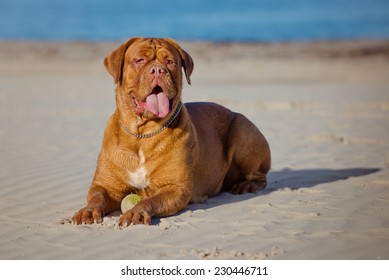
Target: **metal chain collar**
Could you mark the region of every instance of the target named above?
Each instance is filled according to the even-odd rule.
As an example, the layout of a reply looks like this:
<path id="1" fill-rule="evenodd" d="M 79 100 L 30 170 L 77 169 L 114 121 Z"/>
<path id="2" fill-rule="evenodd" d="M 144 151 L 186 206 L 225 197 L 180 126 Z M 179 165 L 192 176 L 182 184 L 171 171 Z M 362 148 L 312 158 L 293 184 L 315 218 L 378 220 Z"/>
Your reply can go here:
<path id="1" fill-rule="evenodd" d="M 181 110 L 183 105 L 181 101 L 180 102 L 177 109 L 170 119 L 158 130 L 154 132 L 145 134 L 139 134 L 131 132 L 119 119 L 119 122 L 123 130 L 124 130 L 129 134 L 139 139 L 150 138 L 159 134 L 163 131 L 168 127 L 170 126 L 170 125 L 176 118 L 179 114 Z"/>

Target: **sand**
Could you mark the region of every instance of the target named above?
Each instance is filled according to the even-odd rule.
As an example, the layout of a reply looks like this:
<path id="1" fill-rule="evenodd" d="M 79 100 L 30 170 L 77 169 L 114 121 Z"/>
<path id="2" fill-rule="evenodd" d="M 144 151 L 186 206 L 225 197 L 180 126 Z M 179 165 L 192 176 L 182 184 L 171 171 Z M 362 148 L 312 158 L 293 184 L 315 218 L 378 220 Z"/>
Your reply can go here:
<path id="1" fill-rule="evenodd" d="M 224 193 L 210 199 L 204 204 L 194 204 L 175 216 L 153 219 L 153 226 L 133 226 L 120 231 L 114 227 L 120 213 L 111 213 L 102 224 L 75 226 L 69 223 L 72 215 L 85 204 L 86 194 L 93 175 L 105 125 L 115 107 L 113 82 L 101 63 L 105 55 L 120 43 L 51 42 L 0 42 L 0 259 L 329 259 L 389 259 L 389 41 L 350 41 L 335 42 L 260 44 L 241 44 L 181 43 L 196 62 L 191 85 L 184 85 L 183 101 L 214 101 L 246 115 L 259 127 L 270 143 L 273 159 L 267 190 L 258 193 L 236 196 Z"/>

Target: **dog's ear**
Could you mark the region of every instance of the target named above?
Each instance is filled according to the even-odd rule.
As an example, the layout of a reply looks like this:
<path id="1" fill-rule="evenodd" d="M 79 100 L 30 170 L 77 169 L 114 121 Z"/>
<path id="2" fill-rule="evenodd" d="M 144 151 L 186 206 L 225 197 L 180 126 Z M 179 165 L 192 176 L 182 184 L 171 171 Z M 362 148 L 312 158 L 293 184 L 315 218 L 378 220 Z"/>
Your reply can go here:
<path id="1" fill-rule="evenodd" d="M 193 59 L 192 59 L 190 55 L 179 46 L 174 40 L 170 39 L 164 39 L 167 40 L 171 45 L 175 46 L 174 47 L 179 53 L 181 57 L 182 62 L 182 66 L 183 66 L 187 82 L 188 82 L 189 86 L 191 83 L 190 77 L 193 71 L 194 65 Z"/>
<path id="2" fill-rule="evenodd" d="M 124 59 L 126 51 L 131 44 L 139 38 L 133 38 L 122 44 L 119 48 L 115 50 L 106 56 L 104 60 L 104 65 L 106 69 L 112 76 L 115 84 L 120 83 L 122 79 L 122 73 L 124 61 Z"/>
<path id="3" fill-rule="evenodd" d="M 180 54 L 183 61 L 183 66 L 185 73 L 186 79 L 189 85 L 191 84 L 190 75 L 192 74 L 194 67 L 194 63 L 192 57 L 185 51 L 181 49 Z"/>

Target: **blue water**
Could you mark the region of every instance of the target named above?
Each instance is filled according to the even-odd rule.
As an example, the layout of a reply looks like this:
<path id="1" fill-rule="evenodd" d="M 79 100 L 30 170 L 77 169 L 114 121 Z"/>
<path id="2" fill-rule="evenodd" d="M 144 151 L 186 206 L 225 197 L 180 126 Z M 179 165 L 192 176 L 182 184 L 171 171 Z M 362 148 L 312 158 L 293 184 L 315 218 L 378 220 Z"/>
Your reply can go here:
<path id="1" fill-rule="evenodd" d="M 57 0 L 0 0 L 0 40 L 21 40 L 26 39 L 39 40 L 121 40 L 134 36 L 170 37 L 183 40 L 240 41 L 288 41 L 378 38 L 389 38 L 389 0 L 222 0 Z"/>

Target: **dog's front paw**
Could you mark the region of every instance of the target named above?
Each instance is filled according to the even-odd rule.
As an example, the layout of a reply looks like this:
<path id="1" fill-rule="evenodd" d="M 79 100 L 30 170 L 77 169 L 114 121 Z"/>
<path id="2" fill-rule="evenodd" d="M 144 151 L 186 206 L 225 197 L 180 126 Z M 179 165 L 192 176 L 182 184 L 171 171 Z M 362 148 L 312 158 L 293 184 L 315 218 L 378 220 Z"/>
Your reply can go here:
<path id="1" fill-rule="evenodd" d="M 142 212 L 135 211 L 133 209 L 126 211 L 119 219 L 117 226 L 120 228 L 124 228 L 133 225 L 139 224 L 150 225 L 151 223 L 151 219 L 150 215 L 146 212 L 142 211 Z"/>
<path id="2" fill-rule="evenodd" d="M 96 208 L 87 207 L 80 209 L 72 218 L 72 223 L 77 225 L 81 224 L 85 224 L 100 223 L 103 221 L 103 210 L 99 208 Z"/>

